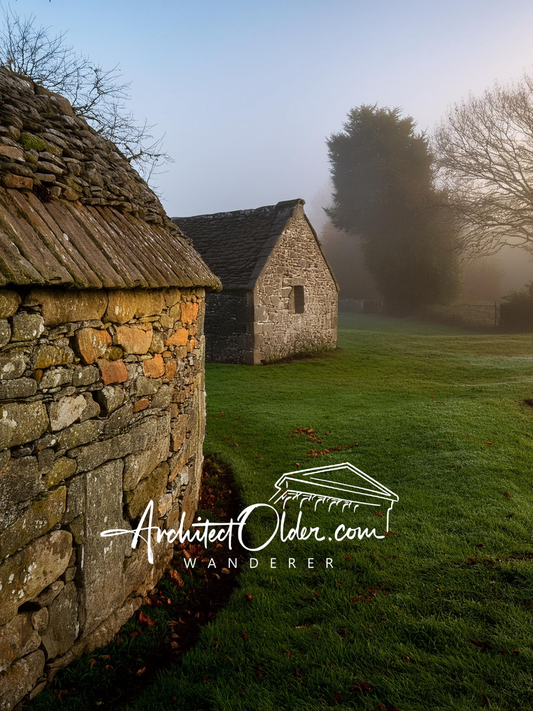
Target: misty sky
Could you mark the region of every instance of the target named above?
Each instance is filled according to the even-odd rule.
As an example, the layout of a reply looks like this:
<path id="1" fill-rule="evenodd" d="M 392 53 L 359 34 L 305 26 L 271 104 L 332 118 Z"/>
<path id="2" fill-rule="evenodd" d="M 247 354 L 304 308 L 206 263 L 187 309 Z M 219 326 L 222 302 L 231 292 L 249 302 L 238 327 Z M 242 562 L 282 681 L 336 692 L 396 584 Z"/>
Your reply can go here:
<path id="1" fill-rule="evenodd" d="M 35 14 L 40 24 L 68 31 L 69 42 L 107 69 L 119 63 L 126 80 L 132 80 L 132 110 L 137 117 L 158 124 L 156 132 L 166 134 L 165 147 L 175 160 L 157 180 L 166 210 L 173 216 L 255 207 L 297 197 L 310 201 L 328 183 L 326 136 L 340 129 L 349 109 L 364 102 L 399 107 L 416 118 L 420 128 L 431 129 L 450 103 L 473 91 L 477 94 L 496 80 L 506 81 L 533 67 L 533 3 L 529 0 L 366 1 L 354 0 L 128 0 L 17 0 L 10 5 L 18 14 Z"/>

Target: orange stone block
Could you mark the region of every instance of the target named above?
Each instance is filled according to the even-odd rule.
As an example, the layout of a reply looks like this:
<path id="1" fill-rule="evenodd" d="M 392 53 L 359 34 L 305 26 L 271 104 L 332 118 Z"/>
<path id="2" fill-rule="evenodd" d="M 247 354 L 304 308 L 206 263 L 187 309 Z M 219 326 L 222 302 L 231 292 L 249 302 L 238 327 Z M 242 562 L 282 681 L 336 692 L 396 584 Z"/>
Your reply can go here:
<path id="1" fill-rule="evenodd" d="M 145 377 L 158 378 L 165 374 L 165 365 L 162 357 L 160 354 L 156 354 L 154 357 L 143 361 L 143 368 Z"/>
<path id="2" fill-rule="evenodd" d="M 177 369 L 177 363 L 174 361 L 170 361 L 165 364 L 165 380 L 168 381 L 172 380 L 175 377 Z"/>
<path id="3" fill-rule="evenodd" d="M 85 328 L 76 331 L 76 340 L 78 349 L 81 357 L 85 364 L 92 364 L 99 358 L 104 355 L 107 349 L 111 344 L 111 338 L 109 334 L 106 330 L 100 330 L 89 328 Z"/>
<path id="4" fill-rule="evenodd" d="M 188 330 L 184 328 L 180 328 L 170 336 L 166 341 L 166 345 L 182 346 L 187 344 L 188 334 Z"/>
<path id="5" fill-rule="evenodd" d="M 198 303 L 188 302 L 184 302 L 181 306 L 181 321 L 184 323 L 190 323 L 194 322 L 197 318 L 198 312 Z"/>
<path id="6" fill-rule="evenodd" d="M 196 346 L 197 346 L 198 342 L 196 338 L 192 337 L 188 343 L 187 344 L 187 350 L 190 354 Z"/>
<path id="7" fill-rule="evenodd" d="M 146 397 L 135 402 L 133 409 L 135 413 L 143 410 L 149 407 L 150 403 L 150 402 Z"/>
<path id="8" fill-rule="evenodd" d="M 153 335 L 151 326 L 148 330 L 123 326 L 119 326 L 116 332 L 115 339 L 116 343 L 120 346 L 129 354 L 147 354 L 150 347 Z"/>
<path id="9" fill-rule="evenodd" d="M 105 385 L 124 382 L 128 379 L 128 373 L 124 362 L 120 361 L 109 361 L 102 359 L 97 360 L 101 375 L 101 379 Z"/>

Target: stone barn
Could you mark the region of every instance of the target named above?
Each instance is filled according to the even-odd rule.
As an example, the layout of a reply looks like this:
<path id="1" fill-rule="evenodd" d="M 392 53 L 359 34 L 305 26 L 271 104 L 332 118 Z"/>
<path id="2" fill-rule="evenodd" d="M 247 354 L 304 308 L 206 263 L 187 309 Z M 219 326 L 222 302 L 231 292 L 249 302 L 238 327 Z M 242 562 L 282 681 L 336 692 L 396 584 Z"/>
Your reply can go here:
<path id="1" fill-rule="evenodd" d="M 303 200 L 297 199 L 255 209 L 172 219 L 193 241 L 194 245 L 209 266 L 222 282 L 223 292 L 208 295 L 205 325 L 207 359 L 215 361 L 258 364 L 280 359 L 302 351 L 313 351 L 335 347 L 337 334 L 338 284 L 313 228 L 305 214 Z"/>
<path id="2" fill-rule="evenodd" d="M 172 555 L 171 546 L 154 544 L 154 566 L 148 561 L 146 544 L 132 551 L 132 535 L 101 538 L 102 530 L 134 528 L 150 500 L 154 506 L 154 525 L 176 529 L 183 514 L 188 527 L 196 510 L 201 473 L 204 426 L 204 344 L 203 327 L 205 290 L 221 286 L 180 230 L 168 218 L 158 200 L 114 145 L 104 140 L 75 114 L 66 100 L 0 68 L 0 711 L 9 711 L 27 694 L 35 694 L 55 670 L 75 657 L 107 642 L 137 609 Z"/>

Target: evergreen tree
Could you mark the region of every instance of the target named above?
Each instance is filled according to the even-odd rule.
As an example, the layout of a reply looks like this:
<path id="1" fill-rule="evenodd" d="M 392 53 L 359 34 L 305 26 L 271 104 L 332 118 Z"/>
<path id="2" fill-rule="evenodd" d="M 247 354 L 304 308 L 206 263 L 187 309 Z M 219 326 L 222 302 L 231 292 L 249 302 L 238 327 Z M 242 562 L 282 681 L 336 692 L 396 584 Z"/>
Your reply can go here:
<path id="1" fill-rule="evenodd" d="M 433 162 L 425 135 L 415 131 L 415 121 L 410 117 L 402 117 L 399 109 L 382 109 L 364 105 L 351 110 L 341 132 L 332 135 L 327 142 L 333 183 L 333 206 L 327 211 L 335 226 L 343 230 L 360 236 L 367 265 L 379 288 L 389 312 L 403 314 L 425 305 L 446 302 L 454 295 L 457 287 L 457 256 L 454 224 L 443 196 L 433 186 Z"/>

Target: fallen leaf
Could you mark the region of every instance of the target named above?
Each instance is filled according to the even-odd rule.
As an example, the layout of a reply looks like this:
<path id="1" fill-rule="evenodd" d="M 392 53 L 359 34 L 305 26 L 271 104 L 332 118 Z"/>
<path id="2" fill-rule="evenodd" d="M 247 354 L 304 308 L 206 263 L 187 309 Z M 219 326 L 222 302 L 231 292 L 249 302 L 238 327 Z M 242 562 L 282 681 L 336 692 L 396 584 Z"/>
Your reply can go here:
<path id="1" fill-rule="evenodd" d="M 351 693 L 354 694 L 368 693 L 372 691 L 373 687 L 372 683 L 359 680 L 356 684 L 351 687 Z"/>
<path id="2" fill-rule="evenodd" d="M 153 620 L 147 615 L 145 615 L 141 610 L 139 613 L 139 622 L 147 624 L 148 626 L 152 626 L 156 624 L 157 623 Z"/>
<path id="3" fill-rule="evenodd" d="M 170 572 L 170 577 L 178 586 L 180 588 L 184 587 L 184 583 L 178 571 L 171 567 Z"/>
<path id="4" fill-rule="evenodd" d="M 472 638 L 468 638 L 468 641 L 479 648 L 484 649 L 488 649 L 489 647 L 487 644 L 481 641 Z"/>

